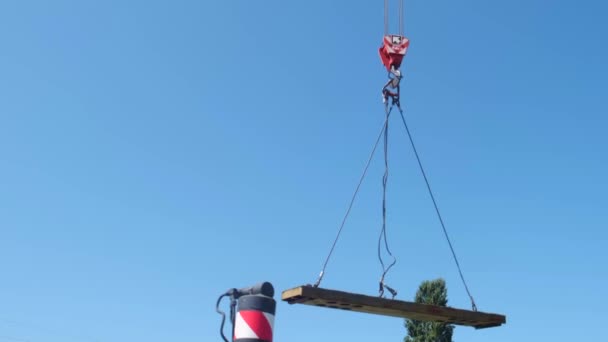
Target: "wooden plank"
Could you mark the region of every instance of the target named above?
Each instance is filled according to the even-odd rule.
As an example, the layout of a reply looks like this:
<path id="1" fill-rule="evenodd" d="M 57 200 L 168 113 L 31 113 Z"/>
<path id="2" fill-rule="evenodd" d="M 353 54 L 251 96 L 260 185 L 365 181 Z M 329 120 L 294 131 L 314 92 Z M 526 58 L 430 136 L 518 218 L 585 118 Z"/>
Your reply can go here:
<path id="1" fill-rule="evenodd" d="M 397 317 L 406 318 L 422 321 L 429 321 L 474 327 L 479 329 L 499 326 L 506 323 L 506 317 L 503 315 L 445 307 L 402 301 L 325 289 L 306 285 L 284 291 L 281 299 L 291 304 L 303 304 L 337 309 Z"/>

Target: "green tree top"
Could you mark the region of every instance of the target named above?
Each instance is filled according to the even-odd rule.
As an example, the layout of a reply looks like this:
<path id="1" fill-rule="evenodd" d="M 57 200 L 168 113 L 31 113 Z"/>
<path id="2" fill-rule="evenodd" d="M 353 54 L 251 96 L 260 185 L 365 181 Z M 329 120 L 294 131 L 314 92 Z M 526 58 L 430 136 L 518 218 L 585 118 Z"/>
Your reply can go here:
<path id="1" fill-rule="evenodd" d="M 406 319 L 405 325 L 409 334 L 404 338 L 404 342 L 452 342 L 453 329 L 452 325 L 436 322 L 429 322 Z M 447 289 L 445 280 L 441 279 L 435 279 L 437 280 L 425 281 L 420 285 L 415 298 L 415 302 L 418 303 L 440 306 L 447 306 Z"/>

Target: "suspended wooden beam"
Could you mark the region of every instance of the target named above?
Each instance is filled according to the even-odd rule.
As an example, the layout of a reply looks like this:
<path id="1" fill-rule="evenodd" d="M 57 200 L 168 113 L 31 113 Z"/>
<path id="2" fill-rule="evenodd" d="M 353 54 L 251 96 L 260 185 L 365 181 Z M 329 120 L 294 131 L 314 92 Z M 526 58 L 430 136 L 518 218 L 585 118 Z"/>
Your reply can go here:
<path id="1" fill-rule="evenodd" d="M 422 321 L 429 321 L 474 327 L 479 329 L 499 326 L 506 323 L 506 317 L 503 315 L 438 306 L 389 299 L 326 289 L 306 285 L 284 291 L 281 299 L 291 304 L 303 304 L 358 312 L 406 318 Z"/>

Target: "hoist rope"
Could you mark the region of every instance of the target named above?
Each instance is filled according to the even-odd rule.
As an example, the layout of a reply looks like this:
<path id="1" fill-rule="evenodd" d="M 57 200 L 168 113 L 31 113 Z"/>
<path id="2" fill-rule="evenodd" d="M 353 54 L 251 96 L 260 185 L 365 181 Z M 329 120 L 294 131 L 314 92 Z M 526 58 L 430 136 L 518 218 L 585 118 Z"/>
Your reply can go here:
<path id="1" fill-rule="evenodd" d="M 400 0 L 399 13 L 399 30 L 400 36 L 404 36 L 404 20 L 403 15 L 404 17 L 403 4 L 403 0 Z"/>
<path id="2" fill-rule="evenodd" d="M 389 0 L 385 0 L 384 3 L 384 34 L 385 36 L 388 35 L 389 29 Z"/>
<path id="3" fill-rule="evenodd" d="M 390 30 L 389 23 L 390 11 L 389 0 L 385 0 L 384 3 L 384 34 L 385 36 L 389 34 L 389 28 Z M 404 36 L 404 5 L 403 0 L 399 0 L 399 34 L 400 36 Z"/>
<path id="4" fill-rule="evenodd" d="M 336 246 L 344 227 L 353 205 L 360 188 L 365 177 L 381 138 L 387 127 L 388 121 L 388 115 L 387 118 L 384 122 L 369 157 L 354 193 L 351 199 L 347 210 L 344 216 L 335 239 L 329 252 L 326 258 L 321 271 L 317 280 L 314 286 L 317 287 L 319 286 L 322 280 L 325 273 L 326 268 Z"/>
<path id="5" fill-rule="evenodd" d="M 403 111 L 399 108 L 402 120 L 410 142 L 419 166 L 421 172 L 425 181 L 428 192 L 432 200 L 433 204 L 444 234 L 450 248 L 451 252 L 459 273 L 461 279 L 466 291 L 471 301 L 472 309 L 477 312 L 477 307 L 469 289 L 456 254 L 450 239 L 442 217 L 439 210 L 436 200 L 433 193 L 428 179 L 420 158 L 416 148 L 411 134 L 404 116 Z"/>
<path id="6" fill-rule="evenodd" d="M 386 228 L 386 193 L 389 173 L 388 154 L 388 129 L 389 117 L 393 107 L 392 105 L 390 109 L 386 108 L 386 123 L 384 133 L 384 157 L 385 171 L 382 180 L 383 191 L 382 208 L 382 228 L 379 236 L 377 250 L 379 260 L 383 271 L 380 280 L 380 293 L 383 294 L 384 279 L 389 270 L 396 264 L 397 260 L 390 250 L 387 237 Z M 393 261 L 387 266 L 385 264 L 381 254 L 382 239 L 384 242 L 385 248 L 388 254 L 392 257 Z"/>

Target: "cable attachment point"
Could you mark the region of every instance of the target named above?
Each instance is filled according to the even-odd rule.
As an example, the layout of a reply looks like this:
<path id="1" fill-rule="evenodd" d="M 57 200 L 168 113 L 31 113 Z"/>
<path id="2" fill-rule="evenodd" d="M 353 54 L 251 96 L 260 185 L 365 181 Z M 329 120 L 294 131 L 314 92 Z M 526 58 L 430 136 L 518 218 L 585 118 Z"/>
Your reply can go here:
<path id="1" fill-rule="evenodd" d="M 397 296 L 398 292 L 396 290 L 385 284 L 383 280 L 382 279 L 379 283 L 379 297 L 384 298 L 384 289 L 388 290 L 391 293 L 392 297 L 391 299 L 393 299 Z"/>
<path id="2" fill-rule="evenodd" d="M 318 288 L 322 280 L 324 275 L 324 271 L 322 270 L 319 275 L 317 280 L 313 286 L 313 287 Z"/>
<path id="3" fill-rule="evenodd" d="M 392 92 L 387 89 L 383 89 L 382 94 L 383 103 L 385 104 L 385 107 L 392 106 L 396 106 L 400 108 L 400 101 L 399 96 L 396 92 Z"/>
<path id="4" fill-rule="evenodd" d="M 478 310 L 475 302 L 472 296 L 470 298 L 472 306 L 472 311 L 473 311 L 477 312 Z"/>
<path id="5" fill-rule="evenodd" d="M 386 108 L 389 106 L 389 98 L 392 106 L 396 106 L 400 109 L 400 82 L 403 76 L 399 70 L 392 67 L 390 72 L 388 74 L 389 79 L 382 89 L 382 98 Z M 394 90 L 392 91 L 388 89 Z"/>
<path id="6" fill-rule="evenodd" d="M 392 288 L 389 286 L 385 284 L 384 286 L 385 286 L 390 293 L 391 293 L 392 297 L 391 299 L 394 299 L 397 295 L 397 291 Z"/>

